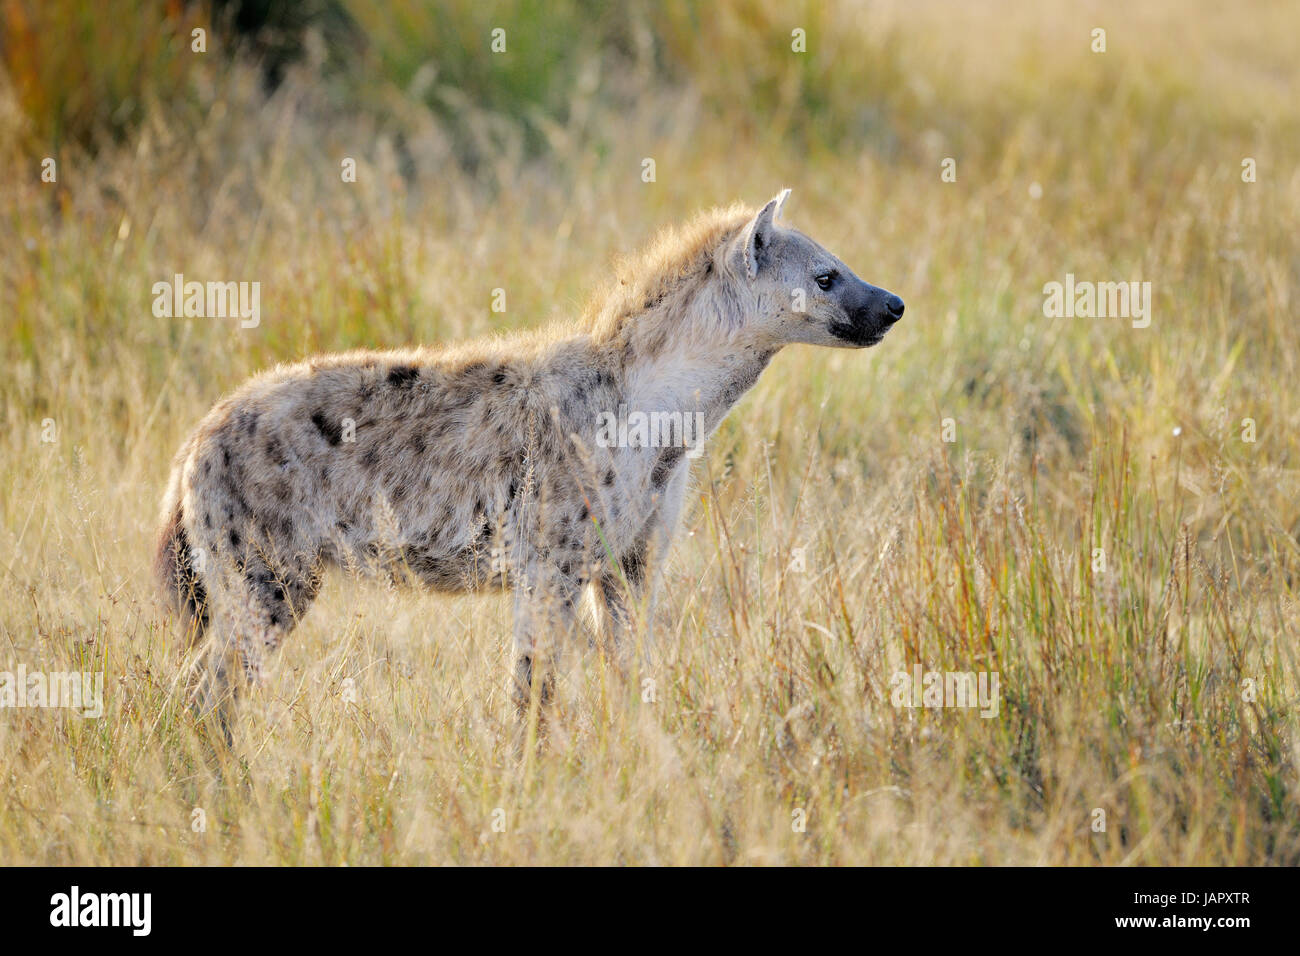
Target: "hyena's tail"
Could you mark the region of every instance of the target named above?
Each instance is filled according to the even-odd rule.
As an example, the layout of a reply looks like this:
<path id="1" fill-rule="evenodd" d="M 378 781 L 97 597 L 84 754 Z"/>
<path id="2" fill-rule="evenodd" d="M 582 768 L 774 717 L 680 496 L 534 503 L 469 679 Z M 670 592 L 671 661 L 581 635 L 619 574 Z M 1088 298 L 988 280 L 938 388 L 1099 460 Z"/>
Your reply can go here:
<path id="1" fill-rule="evenodd" d="M 182 508 L 178 500 L 167 512 L 168 516 L 160 533 L 155 556 L 155 573 L 162 586 L 167 603 L 181 616 L 182 630 L 191 647 L 199 641 L 209 622 L 207 591 L 195 565 L 195 555 L 190 545 L 184 525 Z"/>

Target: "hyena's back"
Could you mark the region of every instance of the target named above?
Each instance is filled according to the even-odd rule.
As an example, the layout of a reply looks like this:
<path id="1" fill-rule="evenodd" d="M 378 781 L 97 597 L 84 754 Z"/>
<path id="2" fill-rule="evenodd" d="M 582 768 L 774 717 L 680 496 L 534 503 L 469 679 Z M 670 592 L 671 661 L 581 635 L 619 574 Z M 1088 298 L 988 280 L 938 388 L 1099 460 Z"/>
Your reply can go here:
<path id="1" fill-rule="evenodd" d="M 364 570 L 401 566 L 436 588 L 452 590 L 475 586 L 491 576 L 491 538 L 516 497 L 524 474 L 529 419 L 527 369 L 492 357 L 441 358 L 422 352 L 390 353 L 352 353 L 279 369 L 254 379 L 216 406 L 182 447 L 172 469 L 157 560 L 158 573 L 181 613 L 201 631 L 215 600 L 223 614 L 254 632 L 289 628 L 317 591 L 323 564 L 338 563 Z"/>

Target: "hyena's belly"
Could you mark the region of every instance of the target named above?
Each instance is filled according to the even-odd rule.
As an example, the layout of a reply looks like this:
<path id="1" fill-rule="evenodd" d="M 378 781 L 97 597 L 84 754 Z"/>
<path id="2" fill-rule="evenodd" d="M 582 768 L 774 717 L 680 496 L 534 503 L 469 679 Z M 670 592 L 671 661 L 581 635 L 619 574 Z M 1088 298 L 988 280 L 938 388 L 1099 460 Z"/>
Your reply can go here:
<path id="1" fill-rule="evenodd" d="M 436 470 L 421 479 L 376 482 L 357 493 L 339 495 L 321 504 L 334 522 L 322 547 L 322 555 L 345 568 L 442 591 L 457 592 L 504 585 L 509 562 L 504 544 L 511 518 L 492 495 L 460 488 L 455 475 L 440 475 Z"/>
<path id="2" fill-rule="evenodd" d="M 413 581 L 424 587 L 443 592 L 457 592 L 504 586 L 506 582 L 502 557 L 487 541 L 482 546 L 467 548 L 453 554 L 445 555 L 410 546 L 394 557 L 387 565 L 387 572 L 398 582 Z"/>

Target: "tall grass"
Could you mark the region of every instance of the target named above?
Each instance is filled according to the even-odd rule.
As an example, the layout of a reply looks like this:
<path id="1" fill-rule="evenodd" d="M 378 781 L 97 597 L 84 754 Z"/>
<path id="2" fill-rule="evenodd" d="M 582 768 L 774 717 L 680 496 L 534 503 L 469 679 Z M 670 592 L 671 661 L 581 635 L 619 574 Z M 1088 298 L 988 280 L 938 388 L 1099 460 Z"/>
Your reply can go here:
<path id="1" fill-rule="evenodd" d="M 48 863 L 973 863 L 1228 864 L 1300 862 L 1296 703 L 1300 507 L 1296 297 L 1300 182 L 1285 163 L 1300 143 L 1288 38 L 1300 19 L 1283 3 L 1227 15 L 1211 5 L 1042 5 L 1020 14 L 920 5 L 745 3 L 560 7 L 545 19 L 528 4 L 346 6 L 363 39 L 349 61 L 304 58 L 274 87 L 247 57 L 180 59 L 179 98 L 148 98 L 119 132 L 59 153 L 59 183 L 40 182 L 40 160 L 59 144 L 55 88 L 25 92 L 7 45 L 0 120 L 0 196 L 3 431 L 0 440 L 0 669 L 103 671 L 107 714 L 97 722 L 43 710 L 0 710 L 0 861 Z M 570 655 L 547 745 L 516 762 L 504 684 L 509 605 L 497 595 L 441 599 L 333 578 L 240 718 L 237 765 L 214 777 L 179 696 L 175 627 L 154 604 L 147 557 L 168 460 L 180 440 L 219 395 L 259 368 L 322 350 L 444 341 L 571 315 L 614 256 L 703 205 L 764 198 L 792 185 L 788 216 L 865 276 L 907 298 L 907 318 L 871 353 L 785 351 L 710 443 L 652 620 L 659 652 L 625 684 L 595 656 Z M 262 282 L 262 325 L 153 316 L 151 286 L 173 275 Z M 1042 286 L 1065 276 L 1154 282 L 1153 322 L 1044 318 Z M 999 672 L 999 715 L 893 706 L 892 675 L 923 669 Z M 162 19 L 147 5 L 113 23 L 122 37 L 151 35 Z M 511 52 L 489 60 L 485 30 L 500 24 Z M 1088 50 L 1093 27 L 1108 28 L 1107 53 Z M 789 51 L 794 27 L 807 29 L 809 53 Z M 1242 158 L 1257 159 L 1258 182 L 1241 182 Z M 492 289 L 507 289 L 508 312 L 491 312 Z M 358 160 L 358 182 L 341 181 L 343 158 Z M 957 182 L 940 180 L 943 158 L 957 159 Z M 643 158 L 656 159 L 657 182 L 641 182 Z M 96 55 L 85 71 L 117 69 Z"/>

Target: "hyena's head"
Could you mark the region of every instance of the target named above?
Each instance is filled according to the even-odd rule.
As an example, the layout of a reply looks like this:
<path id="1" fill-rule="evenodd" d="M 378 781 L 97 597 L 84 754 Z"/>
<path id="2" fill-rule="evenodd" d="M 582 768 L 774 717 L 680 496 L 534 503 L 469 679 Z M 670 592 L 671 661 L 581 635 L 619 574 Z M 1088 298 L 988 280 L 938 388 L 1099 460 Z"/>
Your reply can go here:
<path id="1" fill-rule="evenodd" d="M 741 231 L 729 252 L 731 271 L 742 286 L 747 303 L 747 333 L 775 346 L 799 342 L 836 347 L 865 347 L 877 344 L 905 311 L 901 297 L 861 280 L 840 260 L 816 242 L 798 231 L 776 225 L 776 220 L 790 191 L 786 189 L 767 204 Z"/>

